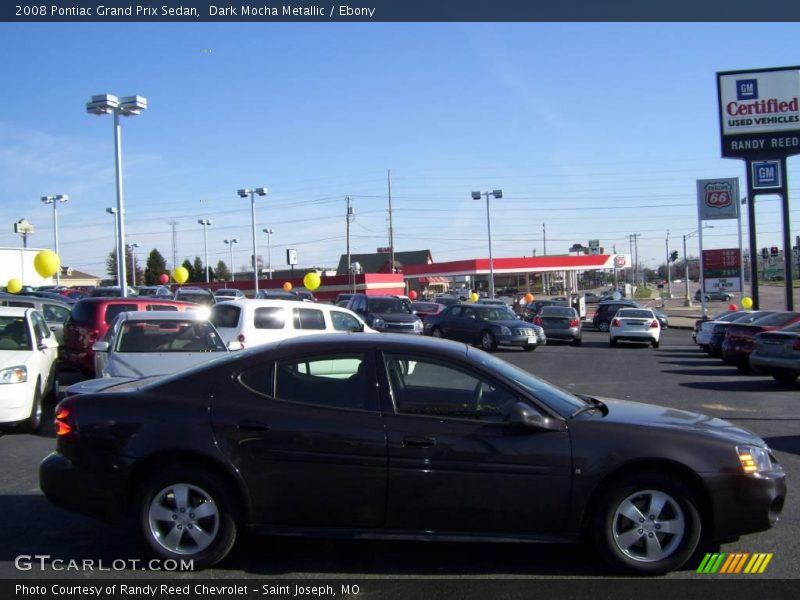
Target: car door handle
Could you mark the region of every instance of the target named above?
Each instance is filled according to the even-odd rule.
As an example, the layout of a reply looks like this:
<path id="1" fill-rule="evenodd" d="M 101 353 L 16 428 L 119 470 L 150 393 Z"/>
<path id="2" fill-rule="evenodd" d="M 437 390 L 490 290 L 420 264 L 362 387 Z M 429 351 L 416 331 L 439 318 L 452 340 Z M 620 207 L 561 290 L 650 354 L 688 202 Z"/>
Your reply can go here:
<path id="1" fill-rule="evenodd" d="M 436 445 L 436 441 L 435 438 L 421 437 L 408 436 L 403 439 L 403 446 L 422 447 L 431 447 Z"/>
<path id="2" fill-rule="evenodd" d="M 246 420 L 238 423 L 237 427 L 241 430 L 250 431 L 269 431 L 271 427 L 267 424 L 262 422 L 256 421 Z"/>

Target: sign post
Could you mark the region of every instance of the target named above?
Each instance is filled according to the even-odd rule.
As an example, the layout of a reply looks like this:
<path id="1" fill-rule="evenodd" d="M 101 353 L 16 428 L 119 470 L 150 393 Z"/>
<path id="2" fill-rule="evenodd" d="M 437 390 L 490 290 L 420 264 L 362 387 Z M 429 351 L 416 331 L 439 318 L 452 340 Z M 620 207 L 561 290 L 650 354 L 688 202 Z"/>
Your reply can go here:
<path id="1" fill-rule="evenodd" d="M 773 193 L 781 196 L 782 202 L 785 297 L 786 310 L 793 310 L 793 296 L 788 187 L 786 175 L 786 158 L 800 153 L 800 66 L 767 69 L 723 72 L 717 73 L 722 157 L 746 160 L 750 260 L 753 308 L 759 309 L 758 271 L 756 249 L 755 196 L 765 193 Z"/>

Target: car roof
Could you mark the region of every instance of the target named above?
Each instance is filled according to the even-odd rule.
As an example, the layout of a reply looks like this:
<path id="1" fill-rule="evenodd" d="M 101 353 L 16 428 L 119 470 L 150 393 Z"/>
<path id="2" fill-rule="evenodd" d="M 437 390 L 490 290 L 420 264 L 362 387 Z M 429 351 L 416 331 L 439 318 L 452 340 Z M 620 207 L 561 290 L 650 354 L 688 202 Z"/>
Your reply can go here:
<path id="1" fill-rule="evenodd" d="M 119 314 L 125 315 L 124 320 L 131 320 L 165 321 L 174 320 L 186 320 L 205 321 L 208 317 L 201 317 L 199 313 L 195 311 L 180 312 L 176 311 L 128 311 Z"/>
<path id="2" fill-rule="evenodd" d="M 307 348 L 315 352 L 322 351 L 336 350 L 340 351 L 348 346 L 361 346 L 385 351 L 420 350 L 430 349 L 443 350 L 456 355 L 465 356 L 467 352 L 467 347 L 464 343 L 424 336 L 418 336 L 403 334 L 384 333 L 378 336 L 349 333 L 334 333 L 332 334 L 319 334 L 290 338 L 275 342 L 277 348 L 284 349 L 290 349 Z"/>

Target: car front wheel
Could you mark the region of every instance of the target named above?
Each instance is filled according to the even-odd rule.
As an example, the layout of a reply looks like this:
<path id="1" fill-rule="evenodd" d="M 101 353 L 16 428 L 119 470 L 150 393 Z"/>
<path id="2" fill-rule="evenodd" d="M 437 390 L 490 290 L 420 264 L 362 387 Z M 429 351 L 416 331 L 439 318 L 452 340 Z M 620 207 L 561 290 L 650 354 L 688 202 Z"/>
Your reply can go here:
<path id="1" fill-rule="evenodd" d="M 678 569 L 691 557 L 700 540 L 702 525 L 694 494 L 681 483 L 670 478 L 659 478 L 643 475 L 630 477 L 608 490 L 600 499 L 592 530 L 593 539 L 606 559 L 625 570 L 642 574 L 659 574 Z"/>
<path id="2" fill-rule="evenodd" d="M 204 471 L 177 467 L 172 467 L 151 476 L 142 487 L 138 503 L 140 528 L 147 544 L 155 554 L 163 559 L 192 560 L 195 568 L 202 568 L 216 564 L 228 554 L 237 539 L 238 527 L 236 505 L 227 488 L 217 477 Z"/>
<path id="3" fill-rule="evenodd" d="M 480 343 L 481 349 L 488 352 L 492 352 L 496 349 L 497 345 L 496 341 L 492 333 L 488 331 L 484 331 L 481 335 L 480 339 Z"/>
<path id="4" fill-rule="evenodd" d="M 442 333 L 440 329 L 438 327 L 434 327 L 431 331 L 431 336 L 437 338 L 442 338 Z"/>
<path id="5" fill-rule="evenodd" d="M 786 385 L 790 385 L 794 383 L 798 378 L 799 373 L 790 371 L 780 371 L 778 372 L 774 372 L 772 375 L 775 381 L 781 384 Z"/>
<path id="6" fill-rule="evenodd" d="M 607 322 L 602 321 L 598 323 L 597 327 L 599 331 L 603 332 L 607 332 L 609 329 L 609 323 Z"/>
<path id="7" fill-rule="evenodd" d="M 38 379 L 35 386 L 30 415 L 26 420 L 22 422 L 22 427 L 25 431 L 33 433 L 36 432 L 40 429 L 42 423 L 43 399 L 41 389 L 41 383 Z"/>

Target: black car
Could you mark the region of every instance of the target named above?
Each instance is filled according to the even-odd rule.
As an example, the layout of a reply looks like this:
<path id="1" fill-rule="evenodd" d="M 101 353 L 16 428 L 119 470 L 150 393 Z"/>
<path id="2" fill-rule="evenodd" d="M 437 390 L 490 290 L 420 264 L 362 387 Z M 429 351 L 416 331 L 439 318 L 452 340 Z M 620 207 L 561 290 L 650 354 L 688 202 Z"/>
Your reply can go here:
<path id="1" fill-rule="evenodd" d="M 603 332 L 607 332 L 611 321 L 616 313 L 621 308 L 646 308 L 633 300 L 623 299 L 613 300 L 601 301 L 598 305 L 592 320 L 594 327 Z M 659 322 L 661 329 L 666 329 L 669 325 L 668 316 L 661 311 L 655 309 L 651 309 Z"/>
<path id="2" fill-rule="evenodd" d="M 361 293 L 356 293 L 351 296 L 346 307 L 361 316 L 367 323 L 372 328 L 382 332 L 391 333 L 421 334 L 423 330 L 423 322 L 410 308 L 410 301 L 394 296 L 371 296 Z"/>
<path id="3" fill-rule="evenodd" d="M 345 535 L 355 538 L 490 540 L 553 542 L 592 540 L 605 558 L 628 571 L 653 574 L 680 568 L 702 543 L 714 544 L 773 527 L 782 510 L 786 492 L 785 474 L 761 438 L 735 424 L 699 414 L 638 403 L 570 394 L 500 359 L 463 344 L 406 335 L 333 335 L 301 337 L 260 346 L 144 383 L 67 398 L 56 407 L 56 449 L 40 465 L 40 485 L 47 498 L 59 506 L 94 517 L 117 519 L 132 516 L 150 549 L 163 559 L 193 560 L 196 569 L 222 561 L 243 531 L 295 535 Z"/>
<path id="4" fill-rule="evenodd" d="M 427 335 L 449 339 L 477 345 L 489 352 L 494 351 L 499 346 L 510 346 L 521 347 L 526 351 L 531 351 L 546 343 L 546 336 L 542 328 L 522 320 L 506 306 L 471 304 L 449 306 L 440 313 L 425 318 L 424 330 Z"/>
<path id="5" fill-rule="evenodd" d="M 705 301 L 732 301 L 734 297 L 731 293 L 715 291 L 716 292 L 705 292 L 703 295 Z M 701 297 L 701 293 L 698 289 L 694 297 L 695 301 L 700 301 Z"/>

